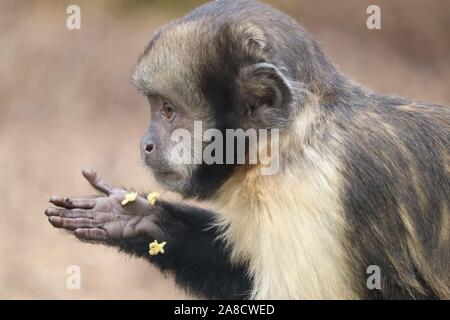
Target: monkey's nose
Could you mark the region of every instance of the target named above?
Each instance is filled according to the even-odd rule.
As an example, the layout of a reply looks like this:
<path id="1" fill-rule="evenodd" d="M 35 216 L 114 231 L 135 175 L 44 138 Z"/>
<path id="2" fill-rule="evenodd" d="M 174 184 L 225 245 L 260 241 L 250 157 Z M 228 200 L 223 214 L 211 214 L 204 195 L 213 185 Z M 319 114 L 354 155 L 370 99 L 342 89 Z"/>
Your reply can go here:
<path id="1" fill-rule="evenodd" d="M 154 149 L 154 145 L 152 144 L 147 144 L 145 147 L 145 153 L 150 154 Z"/>

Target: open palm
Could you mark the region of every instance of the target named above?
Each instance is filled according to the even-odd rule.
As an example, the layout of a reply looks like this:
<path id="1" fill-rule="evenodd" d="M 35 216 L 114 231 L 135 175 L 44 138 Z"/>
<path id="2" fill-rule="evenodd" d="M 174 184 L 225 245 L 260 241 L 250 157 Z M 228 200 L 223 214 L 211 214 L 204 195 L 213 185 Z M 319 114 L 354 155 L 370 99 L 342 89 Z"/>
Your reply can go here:
<path id="1" fill-rule="evenodd" d="M 122 206 L 121 202 L 127 193 L 124 189 L 112 187 L 99 178 L 97 174 L 91 170 L 83 170 L 83 175 L 90 184 L 96 189 L 105 194 L 105 196 L 94 198 L 66 198 L 59 196 L 55 196 L 51 197 L 50 202 L 55 206 L 45 210 L 46 215 L 49 217 L 49 221 L 54 227 L 63 229 L 72 233 L 79 239 L 90 241 L 103 241 L 135 238 L 143 236 L 156 236 L 162 234 L 162 231 L 156 223 L 159 211 L 157 207 L 150 204 L 145 198 L 138 196 L 135 201 Z"/>

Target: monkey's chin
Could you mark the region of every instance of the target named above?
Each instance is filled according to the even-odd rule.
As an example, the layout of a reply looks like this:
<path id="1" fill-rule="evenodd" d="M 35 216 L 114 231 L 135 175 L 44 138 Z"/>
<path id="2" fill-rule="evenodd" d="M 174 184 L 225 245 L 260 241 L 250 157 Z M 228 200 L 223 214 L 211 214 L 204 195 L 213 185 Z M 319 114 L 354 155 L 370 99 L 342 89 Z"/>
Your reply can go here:
<path id="1" fill-rule="evenodd" d="M 185 186 L 185 182 L 183 177 L 179 174 L 175 172 L 171 172 L 153 171 L 153 173 L 154 177 L 158 184 L 167 189 L 174 192 L 181 192 L 184 190 Z"/>

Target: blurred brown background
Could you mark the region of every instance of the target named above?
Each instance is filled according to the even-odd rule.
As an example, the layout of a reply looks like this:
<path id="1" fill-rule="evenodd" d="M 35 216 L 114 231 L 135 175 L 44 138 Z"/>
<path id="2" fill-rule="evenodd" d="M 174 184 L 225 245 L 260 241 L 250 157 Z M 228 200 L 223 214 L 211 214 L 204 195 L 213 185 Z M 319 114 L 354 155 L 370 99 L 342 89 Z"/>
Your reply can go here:
<path id="1" fill-rule="evenodd" d="M 131 186 L 143 190 L 160 190 L 139 162 L 138 153 L 138 140 L 147 123 L 149 112 L 145 99 L 137 95 L 130 84 L 131 73 L 138 56 L 155 29 L 173 18 L 184 14 L 203 1 L 81 1 L 34 1 L 0 0 L 0 271 L 0 298 L 14 299 L 23 298 L 92 299 L 96 298 L 151 299 L 184 298 L 184 293 L 175 289 L 171 279 L 165 279 L 145 262 L 122 255 L 111 249 L 79 243 L 70 236 L 52 229 L 43 214 L 49 195 L 89 195 L 93 192 L 78 173 L 83 166 L 93 167 L 113 184 Z M 450 104 L 450 0 L 395 0 L 385 1 L 341 0 L 269 1 L 295 17 L 322 43 L 326 52 L 343 71 L 357 81 L 382 92 Z M 366 10 L 369 4 L 379 4 L 382 10 L 382 30 L 372 32 L 366 28 Z M 66 27 L 66 7 L 74 3 L 81 7 L 81 30 L 70 31 Z M 66 268 L 73 264 L 81 266 L 82 290 L 66 289 Z"/>

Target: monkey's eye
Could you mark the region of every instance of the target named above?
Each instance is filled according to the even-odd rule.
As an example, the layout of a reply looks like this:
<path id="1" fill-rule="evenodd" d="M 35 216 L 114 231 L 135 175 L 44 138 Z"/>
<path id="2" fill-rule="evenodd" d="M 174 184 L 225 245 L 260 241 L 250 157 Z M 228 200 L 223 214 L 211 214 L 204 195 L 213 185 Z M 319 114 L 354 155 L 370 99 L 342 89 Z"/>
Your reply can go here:
<path id="1" fill-rule="evenodd" d="M 167 102 L 163 102 L 163 105 L 161 110 L 161 114 L 169 121 L 173 120 L 175 113 L 175 109 Z"/>

